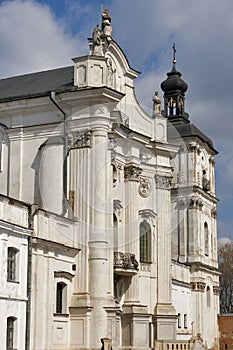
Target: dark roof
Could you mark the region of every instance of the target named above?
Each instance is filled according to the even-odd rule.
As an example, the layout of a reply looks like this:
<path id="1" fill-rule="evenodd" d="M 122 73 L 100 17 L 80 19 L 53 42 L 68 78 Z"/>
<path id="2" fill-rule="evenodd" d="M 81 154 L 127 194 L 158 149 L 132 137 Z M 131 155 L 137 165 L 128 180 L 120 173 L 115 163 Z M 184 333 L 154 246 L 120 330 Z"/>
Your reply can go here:
<path id="1" fill-rule="evenodd" d="M 168 123 L 168 134 L 169 138 L 176 138 L 180 136 L 183 138 L 186 137 L 195 136 L 199 138 L 203 141 L 208 144 L 211 149 L 213 149 L 217 154 L 217 152 L 214 148 L 212 140 L 208 137 L 193 124 L 189 123 L 183 123 L 181 122 L 176 124 L 174 123 Z M 176 133 L 175 131 L 176 129 Z"/>
<path id="2" fill-rule="evenodd" d="M 8 101 L 31 97 L 47 95 L 51 90 L 56 92 L 61 91 L 72 90 L 74 87 L 73 66 L 68 66 L 66 67 L 60 68 L 44 71 L 22 75 L 8 78 L 4 79 L 0 79 L 0 102 Z"/>
<path id="3" fill-rule="evenodd" d="M 180 91 L 183 93 L 185 93 L 187 91 L 188 87 L 187 83 L 181 78 L 182 74 L 176 70 L 176 65 L 177 64 L 173 63 L 173 67 L 171 71 L 167 73 L 167 79 L 161 83 L 161 89 L 166 93 L 164 94 L 171 92 Z"/>

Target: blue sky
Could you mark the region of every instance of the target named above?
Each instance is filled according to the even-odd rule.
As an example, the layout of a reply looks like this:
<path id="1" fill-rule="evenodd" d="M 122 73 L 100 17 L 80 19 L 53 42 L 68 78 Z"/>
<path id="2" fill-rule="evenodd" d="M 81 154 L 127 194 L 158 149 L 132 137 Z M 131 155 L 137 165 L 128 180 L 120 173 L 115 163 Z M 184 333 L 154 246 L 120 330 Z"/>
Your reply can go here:
<path id="1" fill-rule="evenodd" d="M 142 73 L 135 83 L 137 97 L 145 109 L 150 113 L 152 105 L 152 96 L 154 91 L 159 90 L 160 84 L 166 76 L 166 72 L 171 69 L 172 54 L 171 45 L 176 41 L 177 53 L 177 67 L 183 74 L 183 79 L 189 84 L 189 89 L 186 95 L 186 109 L 189 113 L 191 121 L 213 139 L 215 147 L 220 153 L 216 158 L 216 179 L 217 195 L 220 200 L 218 207 L 218 237 L 227 237 L 233 239 L 233 164 L 232 158 L 233 136 L 233 48 L 232 44 L 233 28 L 233 0 L 227 0 L 197 0 L 193 1 L 181 0 L 114 0 L 105 2 L 97 0 L 93 1 L 83 0 L 9 0 L 0 2 L 0 77 L 4 77 L 29 72 L 73 64 L 70 58 L 88 53 L 87 37 L 91 36 L 94 26 L 101 21 L 101 6 L 109 8 L 112 19 L 113 36 L 126 54 L 131 66 Z"/>

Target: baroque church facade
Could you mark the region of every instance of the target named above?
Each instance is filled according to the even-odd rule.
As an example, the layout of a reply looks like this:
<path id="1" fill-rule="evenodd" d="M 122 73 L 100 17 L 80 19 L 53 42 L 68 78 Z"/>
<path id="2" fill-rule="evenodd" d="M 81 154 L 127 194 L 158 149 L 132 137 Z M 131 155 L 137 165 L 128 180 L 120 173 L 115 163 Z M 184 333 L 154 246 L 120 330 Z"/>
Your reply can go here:
<path id="1" fill-rule="evenodd" d="M 216 202 L 214 176 L 214 158 L 217 153 L 211 140 L 190 122 L 185 106 L 185 93 L 188 87 L 177 70 L 174 56 L 172 69 L 161 86 L 164 93 L 164 108 L 156 92 L 153 97 L 153 114 L 148 116 L 135 99 L 134 80 L 140 74 L 131 67 L 122 50 L 112 37 L 111 18 L 105 9 L 102 15 L 102 28 L 96 27 L 89 42 L 90 55 L 74 58 L 72 66 L 0 80 L 0 139 L 1 143 L 0 204 L 1 289 L 0 294 L 1 326 L 0 348 L 10 350 L 95 350 L 100 349 L 127 350 L 218 349 L 218 332 L 217 321 L 219 298 L 219 274 L 217 264 L 216 231 Z"/>

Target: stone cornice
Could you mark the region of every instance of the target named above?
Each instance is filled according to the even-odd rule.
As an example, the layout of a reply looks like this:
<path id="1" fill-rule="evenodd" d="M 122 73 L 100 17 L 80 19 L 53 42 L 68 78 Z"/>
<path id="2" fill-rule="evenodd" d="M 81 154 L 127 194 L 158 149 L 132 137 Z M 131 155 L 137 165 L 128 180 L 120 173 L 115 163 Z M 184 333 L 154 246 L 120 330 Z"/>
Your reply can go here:
<path id="1" fill-rule="evenodd" d="M 73 257 L 81 250 L 67 245 L 52 241 L 36 237 L 32 237 L 32 245 L 35 249 L 38 245 L 38 247 L 49 249 L 51 251 L 58 251 L 56 250 L 62 251 L 65 255 Z"/>
<path id="2" fill-rule="evenodd" d="M 59 278 L 63 278 L 61 277 L 68 279 L 70 282 L 74 277 L 76 275 L 69 272 L 60 270 L 58 271 L 54 271 L 54 277 Z"/>
<path id="3" fill-rule="evenodd" d="M 217 275 L 221 275 L 220 270 L 217 268 L 213 266 L 208 265 L 200 262 L 190 262 L 188 263 L 183 263 L 186 265 L 191 267 L 191 274 L 194 271 L 200 271 L 200 270 L 209 272 L 213 273 Z"/>
<path id="4" fill-rule="evenodd" d="M 181 281 L 176 279 L 172 278 L 172 285 L 176 285 L 190 289 L 193 287 L 189 284 L 191 283 Z"/>
<path id="5" fill-rule="evenodd" d="M 198 186 L 183 186 L 181 187 L 171 188 L 172 194 L 177 195 L 178 192 L 180 196 L 190 196 L 195 193 L 203 195 L 202 196 L 202 197 L 216 204 L 219 200 L 218 198 L 204 191 Z"/>
<path id="6" fill-rule="evenodd" d="M 4 231 L 0 234 L 9 233 L 12 235 L 28 236 L 32 235 L 33 231 L 34 230 L 29 229 L 29 228 L 18 225 L 14 223 L 9 223 L 8 221 L 0 220 L 0 228 Z"/>

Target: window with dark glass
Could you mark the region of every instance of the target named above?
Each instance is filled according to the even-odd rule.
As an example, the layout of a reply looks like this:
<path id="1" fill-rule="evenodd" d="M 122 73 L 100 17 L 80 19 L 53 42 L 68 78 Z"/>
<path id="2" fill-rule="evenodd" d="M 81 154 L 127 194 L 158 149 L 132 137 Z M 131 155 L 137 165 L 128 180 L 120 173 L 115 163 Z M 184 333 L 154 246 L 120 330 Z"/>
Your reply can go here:
<path id="1" fill-rule="evenodd" d="M 140 225 L 140 262 L 144 262 L 147 263 L 151 262 L 151 228 L 148 222 L 143 221 Z"/>
<path id="2" fill-rule="evenodd" d="M 14 348 L 14 326 L 15 318 L 11 317 L 8 317 L 7 320 L 7 326 L 6 343 L 6 350 L 13 350 Z"/>
<path id="3" fill-rule="evenodd" d="M 211 291 L 209 286 L 207 286 L 206 293 L 206 303 L 207 307 L 210 307 L 211 305 Z"/>
<path id="4" fill-rule="evenodd" d="M 178 324 L 178 328 L 181 328 L 181 315 L 182 314 L 178 313 L 178 319 L 177 317 Z"/>
<path id="5" fill-rule="evenodd" d="M 14 248 L 10 247 L 8 248 L 7 265 L 7 280 L 10 281 L 16 281 L 16 260 L 17 250 Z"/>
<path id="6" fill-rule="evenodd" d="M 208 256 L 209 254 L 209 234 L 208 225 L 205 221 L 204 226 L 204 231 L 205 247 L 205 255 Z"/>
<path id="7" fill-rule="evenodd" d="M 65 296 L 66 290 L 66 284 L 62 282 L 58 282 L 60 283 L 57 283 L 56 298 L 56 313 L 65 313 L 66 309 L 65 311 L 66 305 L 65 306 L 66 301 L 66 294 Z"/>
<path id="8" fill-rule="evenodd" d="M 184 328 L 186 329 L 188 327 L 187 324 L 187 314 L 184 314 Z"/>

